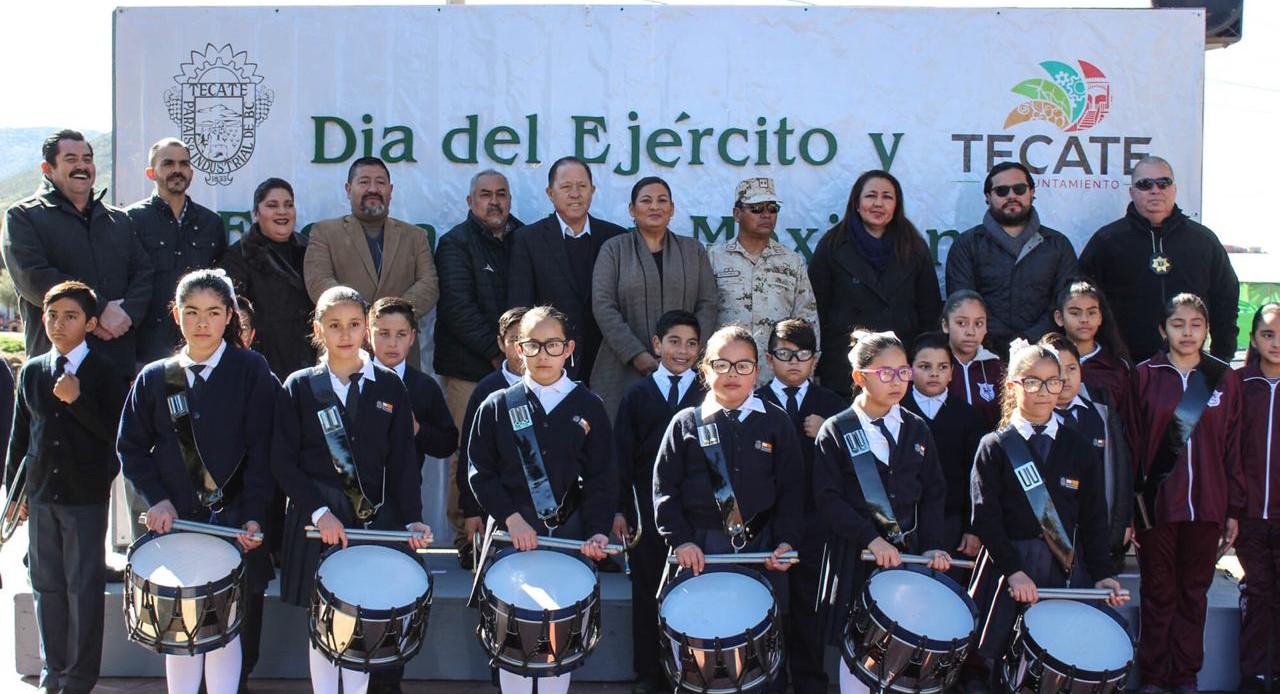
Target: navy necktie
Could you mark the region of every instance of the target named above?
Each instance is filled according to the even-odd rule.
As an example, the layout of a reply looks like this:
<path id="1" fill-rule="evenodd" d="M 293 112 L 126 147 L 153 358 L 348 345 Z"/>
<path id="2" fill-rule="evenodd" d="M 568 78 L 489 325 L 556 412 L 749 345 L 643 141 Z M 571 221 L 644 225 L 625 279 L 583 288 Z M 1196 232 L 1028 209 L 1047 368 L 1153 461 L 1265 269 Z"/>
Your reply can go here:
<path id="1" fill-rule="evenodd" d="M 1033 425 L 1033 434 L 1028 441 L 1033 452 L 1041 463 L 1047 463 L 1049 457 L 1053 439 L 1046 433 L 1047 425 Z"/>
<path id="2" fill-rule="evenodd" d="M 677 410 L 679 403 L 679 384 L 681 377 L 677 375 L 669 375 L 670 386 L 667 395 L 667 404 L 672 411 Z"/>
<path id="3" fill-rule="evenodd" d="M 189 397 L 198 397 L 206 382 L 202 375 L 203 370 L 206 368 L 206 364 L 194 364 L 189 367 L 193 376 L 193 382 L 189 390 Z"/>
<path id="4" fill-rule="evenodd" d="M 362 376 L 361 372 L 357 371 L 349 376 L 348 388 L 344 404 L 344 407 L 353 427 L 355 425 L 359 398 L 359 382 Z"/>
<path id="5" fill-rule="evenodd" d="M 872 421 L 872 422 L 879 430 L 885 439 L 888 446 L 889 454 L 889 459 L 892 460 L 896 451 L 896 442 L 883 418 L 878 418 Z"/>
<path id="6" fill-rule="evenodd" d="M 69 360 L 66 356 L 59 355 L 55 361 L 55 367 L 53 377 L 55 384 L 61 376 L 65 374 L 67 364 Z"/>
<path id="7" fill-rule="evenodd" d="M 798 386 L 784 387 L 783 390 L 787 397 L 786 404 L 786 410 L 788 415 L 794 420 L 799 419 L 799 407 L 797 398 L 799 390 Z"/>

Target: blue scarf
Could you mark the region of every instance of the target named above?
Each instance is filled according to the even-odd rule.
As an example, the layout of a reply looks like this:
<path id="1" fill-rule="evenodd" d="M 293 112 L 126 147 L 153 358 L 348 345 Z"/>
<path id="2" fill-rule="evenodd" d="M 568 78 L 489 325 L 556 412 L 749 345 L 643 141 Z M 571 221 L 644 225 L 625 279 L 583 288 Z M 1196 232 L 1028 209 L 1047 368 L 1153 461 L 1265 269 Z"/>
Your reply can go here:
<path id="1" fill-rule="evenodd" d="M 883 272 L 892 260 L 892 249 L 883 235 L 879 238 L 872 236 L 866 229 L 860 217 L 856 213 L 847 220 L 847 230 L 857 249 L 878 274 Z"/>

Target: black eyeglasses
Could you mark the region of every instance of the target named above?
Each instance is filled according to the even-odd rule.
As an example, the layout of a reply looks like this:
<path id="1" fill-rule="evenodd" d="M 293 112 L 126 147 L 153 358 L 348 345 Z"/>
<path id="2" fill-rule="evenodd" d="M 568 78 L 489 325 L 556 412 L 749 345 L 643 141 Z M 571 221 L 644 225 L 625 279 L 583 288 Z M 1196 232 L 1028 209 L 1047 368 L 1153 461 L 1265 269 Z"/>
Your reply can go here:
<path id="1" fill-rule="evenodd" d="M 770 353 L 775 359 L 786 362 L 795 361 L 806 362 L 812 360 L 816 353 L 812 350 L 804 349 L 798 350 L 794 350 L 787 348 L 776 348 Z"/>
<path id="2" fill-rule="evenodd" d="M 1150 191 L 1153 187 L 1157 187 L 1161 190 L 1166 190 L 1175 183 L 1171 177 L 1160 177 L 1158 178 L 1144 178 L 1133 182 L 1133 187 L 1141 191 Z"/>
<path id="3" fill-rule="evenodd" d="M 866 374 L 875 374 L 879 381 L 883 383 L 889 383 L 896 379 L 906 382 L 912 381 L 914 370 L 909 366 L 903 367 L 883 367 L 876 369 L 857 369 L 858 372 Z"/>
<path id="4" fill-rule="evenodd" d="M 780 204 L 775 202 L 763 203 L 748 205 L 743 204 L 741 207 L 753 214 L 758 215 L 767 213 L 772 214 L 777 214 L 780 209 Z"/>
<path id="5" fill-rule="evenodd" d="M 1016 195 L 1020 196 L 1025 194 L 1030 188 L 1029 184 L 1023 183 L 1017 184 L 992 186 L 991 191 L 996 197 L 1007 197 L 1011 192 Z"/>
<path id="6" fill-rule="evenodd" d="M 542 342 L 530 340 L 523 341 L 519 343 L 519 347 L 523 355 L 527 357 L 533 357 L 542 352 L 551 357 L 557 357 L 563 355 L 568 345 L 568 340 L 558 339 L 552 339 Z"/>
<path id="7" fill-rule="evenodd" d="M 757 367 L 757 363 L 750 360 L 744 360 L 733 362 L 723 359 L 711 360 L 709 364 L 712 370 L 718 374 L 728 374 L 731 370 L 740 375 L 745 376 L 750 375 L 756 371 Z"/>
<path id="8" fill-rule="evenodd" d="M 1013 382 L 1020 384 L 1026 393 L 1031 394 L 1039 393 L 1043 389 L 1049 393 L 1056 395 L 1061 393 L 1065 386 L 1065 381 L 1060 378 L 1041 379 L 1033 377 L 1027 377 L 1019 379 L 1014 379 Z"/>

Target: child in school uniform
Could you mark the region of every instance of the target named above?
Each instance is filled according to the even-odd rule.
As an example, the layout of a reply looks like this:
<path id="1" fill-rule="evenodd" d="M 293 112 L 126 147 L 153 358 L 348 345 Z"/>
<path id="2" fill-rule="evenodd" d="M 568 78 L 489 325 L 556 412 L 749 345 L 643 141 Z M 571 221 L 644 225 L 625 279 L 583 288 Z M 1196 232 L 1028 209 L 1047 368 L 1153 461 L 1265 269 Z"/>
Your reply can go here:
<path id="1" fill-rule="evenodd" d="M 979 654 L 996 663 L 1006 648 L 1017 610 L 1014 603 L 1036 603 L 1039 588 L 1092 586 L 1113 591 L 1109 604 L 1123 604 L 1107 548 L 1108 518 L 1101 465 L 1082 436 L 1056 422 L 1053 409 L 1064 386 L 1062 370 L 1055 351 L 1015 340 L 1004 385 L 1001 427 L 981 440 L 972 471 L 973 530 L 984 547 L 974 584 L 980 603 Z M 993 679 L 998 676 L 997 667 L 992 668 Z"/>
<path id="2" fill-rule="evenodd" d="M 368 313 L 368 343 L 372 352 L 374 363 L 394 372 L 402 381 L 407 389 L 412 410 L 415 452 L 421 466 L 426 456 L 448 459 L 457 448 L 458 432 L 449 413 L 443 391 L 434 379 L 409 364 L 406 358 L 415 347 L 418 330 L 412 304 L 398 297 L 384 297 L 374 302 Z M 370 688 L 374 694 L 381 692 L 398 692 L 403 678 L 404 666 L 391 667 L 371 671 Z M 445 498 L 444 490 L 439 490 L 439 499 L 443 502 Z"/>
<path id="3" fill-rule="evenodd" d="M 10 494 L 24 484 L 26 502 L 19 507 L 19 517 L 29 521 L 29 566 L 43 665 L 39 682 L 41 691 L 87 693 L 96 685 L 100 670 L 104 614 L 105 554 L 110 486 L 120 467 L 114 449 L 115 429 L 128 387 L 128 376 L 119 373 L 112 362 L 89 349 L 84 338 L 97 327 L 97 297 L 86 284 L 69 280 L 52 286 L 43 298 L 42 320 L 53 349 L 41 355 L 31 355 L 20 371 L 4 483 Z"/>
<path id="4" fill-rule="evenodd" d="M 116 446 L 125 476 L 149 505 L 145 525 L 151 533 L 169 533 L 175 519 L 189 520 L 242 529 L 236 541 L 245 554 L 247 592 L 244 604 L 245 619 L 240 636 L 221 648 L 197 656 L 165 655 L 168 692 L 195 694 L 203 682 L 209 694 L 235 694 L 243 684 L 243 677 L 257 660 L 265 589 L 274 574 L 268 554 L 252 536 L 263 529 L 274 487 L 270 469 L 270 447 L 275 402 L 280 387 L 263 357 L 243 347 L 232 283 L 221 270 L 198 270 L 180 278 L 175 292 L 173 315 L 185 343 L 174 356 L 147 364 L 135 381 L 121 416 Z M 203 467 L 213 486 L 196 487 L 188 470 L 193 466 Z M 174 406 L 179 395 L 185 398 L 185 414 Z M 183 442 L 189 435 L 196 443 L 189 448 Z"/>
<path id="5" fill-rule="evenodd" d="M 317 301 L 313 323 L 314 338 L 322 353 L 318 366 L 293 372 L 286 380 L 276 406 L 275 431 L 272 443 L 272 471 L 289 498 L 282 560 L 281 601 L 298 606 L 308 606 L 314 591 L 314 576 L 326 546 L 349 546 L 345 528 L 364 527 L 381 530 L 409 530 L 417 535 L 407 542 L 412 550 L 429 546 L 432 530 L 421 521 L 421 471 L 413 440 L 413 415 L 408 392 L 395 373 L 377 364 L 362 348 L 367 331 L 366 304 L 358 291 L 338 285 L 325 291 Z M 313 690 L 319 694 L 345 693 L 364 694 L 369 686 L 369 674 L 335 666 L 313 645 L 308 652 Z M 337 409 L 343 435 L 331 439 L 347 450 L 330 450 L 320 415 L 331 414 Z M 322 538 L 318 540 L 306 539 L 305 526 L 314 524 Z M 338 461 L 353 460 L 353 469 L 340 469 Z"/>
<path id="6" fill-rule="evenodd" d="M 1120 424 L 1122 417 L 1121 413 L 1093 399 L 1093 393 L 1082 381 L 1083 367 L 1075 344 L 1064 335 L 1057 333 L 1046 333 L 1038 343 L 1055 351 L 1061 364 L 1064 386 L 1055 403 L 1055 417 L 1060 424 L 1081 434 L 1102 467 L 1106 500 L 1109 513 L 1109 548 L 1115 573 L 1122 572 L 1125 553 L 1132 535 L 1133 489 L 1132 455 Z"/>
<path id="7" fill-rule="evenodd" d="M 978 411 L 989 430 L 994 430 L 1000 418 L 1000 394 L 1005 366 L 1001 358 L 983 345 L 987 335 L 987 306 L 981 295 L 971 290 L 959 290 L 949 295 L 944 303 L 941 321 L 942 331 L 947 335 L 952 357 L 952 378 L 949 389 Z"/>
<path id="8" fill-rule="evenodd" d="M 786 660 L 779 678 L 779 686 L 789 681 L 797 694 L 823 694 L 828 684 L 824 659 L 825 652 L 817 609 L 820 564 L 818 560 L 827 542 L 827 528 L 816 507 L 812 486 L 815 439 L 824 421 L 847 407 L 845 399 L 835 392 L 811 382 L 819 356 L 816 332 L 811 323 L 795 317 L 778 322 L 770 332 L 765 359 L 775 377 L 755 391 L 758 398 L 783 409 L 793 423 L 802 454 L 803 468 L 803 526 L 797 549 L 801 556 L 811 558 L 794 566 L 788 576 L 789 597 L 791 610 L 786 627 Z"/>
<path id="9" fill-rule="evenodd" d="M 253 349 L 256 341 L 256 331 L 254 324 L 255 309 L 251 301 L 247 297 L 236 295 L 236 311 L 239 318 L 241 341 L 245 348 Z"/>
<path id="10" fill-rule="evenodd" d="M 1117 413 L 1126 413 L 1132 389 L 1133 369 L 1128 351 L 1120 335 L 1118 326 L 1104 294 L 1090 279 L 1081 277 L 1070 280 L 1058 295 L 1054 316 L 1063 333 L 1075 346 L 1080 356 L 1081 377 L 1091 396 L 1092 401 L 1100 403 Z"/>
<path id="11" fill-rule="evenodd" d="M 484 530 L 483 512 L 475 498 L 468 481 L 467 448 L 476 412 L 487 397 L 494 392 L 508 388 L 521 380 L 524 372 L 523 358 L 519 346 L 519 323 L 528 309 L 524 307 L 512 307 L 499 316 L 497 340 L 504 359 L 497 369 L 479 381 L 469 397 L 463 418 L 458 451 L 458 459 L 463 462 L 456 466 L 456 476 L 454 482 L 457 488 L 460 511 L 464 518 L 464 531 L 471 551 L 459 551 L 459 563 L 464 570 L 475 569 L 475 555 L 481 548 L 474 538 Z"/>
<path id="12" fill-rule="evenodd" d="M 1239 640 L 1241 683 L 1237 690 L 1243 694 L 1264 694 L 1267 680 L 1280 676 L 1280 646 L 1275 640 L 1280 608 L 1280 546 L 1280 418 L 1280 303 L 1270 302 L 1258 308 L 1253 317 L 1250 333 L 1250 346 L 1246 363 L 1239 373 L 1242 383 L 1241 463 L 1246 484 L 1246 513 L 1241 517 L 1236 552 L 1246 576 L 1241 583 L 1241 626 Z"/>
<path id="13" fill-rule="evenodd" d="M 551 306 L 529 308 L 521 320 L 519 347 L 524 359 L 524 375 L 519 383 L 489 395 L 475 414 L 467 449 L 470 485 L 482 510 L 510 534 L 513 546 L 522 551 L 536 549 L 539 534 L 584 540 L 579 551 L 592 560 L 602 560 L 617 504 L 618 486 L 611 429 L 601 398 L 568 377 L 564 367 L 576 345 L 567 335 L 567 317 Z M 541 464 L 551 488 L 554 508 L 539 509 L 526 480 L 525 465 Z M 520 453 L 520 433 L 513 428 L 513 420 L 523 417 L 529 420 L 539 455 L 527 461 Z M 498 672 L 501 689 L 507 694 L 532 691 L 535 680 L 503 669 Z M 537 680 L 539 694 L 563 694 L 569 687 L 571 673 Z M 581 495 L 572 492 L 581 478 Z"/>
<path id="14" fill-rule="evenodd" d="M 1242 407 L 1239 377 L 1228 365 L 1203 351 L 1209 317 L 1203 300 L 1187 292 L 1174 296 L 1166 305 L 1160 330 L 1168 348 L 1136 366 L 1131 428 L 1137 472 L 1135 506 L 1136 538 L 1141 579 L 1140 634 L 1135 662 L 1145 693 L 1195 694 L 1197 674 L 1203 663 L 1203 633 L 1208 591 L 1218 556 L 1234 542 L 1246 504 L 1245 483 L 1238 456 Z"/>
<path id="15" fill-rule="evenodd" d="M 840 643 L 852 605 L 872 568 L 861 559 L 863 549 L 873 552 L 876 566 L 890 568 L 901 565 L 901 552 L 922 554 L 931 558 L 930 567 L 942 572 L 950 569 L 950 557 L 942 545 L 942 523 L 946 492 L 945 481 L 931 434 L 922 418 L 899 407 L 913 379 L 903 343 L 891 332 L 854 331 L 849 356 L 855 397 L 851 406 L 825 421 L 817 437 L 813 481 L 815 501 L 830 529 L 830 540 L 822 564 L 823 585 L 820 593 L 826 641 L 834 646 Z M 841 661 L 839 686 L 843 694 L 863 693 L 869 689 Z M 865 441 L 862 450 L 849 450 L 848 440 Z"/>
<path id="16" fill-rule="evenodd" d="M 947 489 L 943 519 L 942 546 L 951 552 L 971 558 L 976 557 L 981 548 L 981 543 L 971 530 L 971 505 L 968 486 L 974 458 L 979 441 L 990 429 L 976 409 L 949 388 L 953 378 L 953 360 L 947 335 L 936 332 L 919 336 L 911 348 L 912 386 L 900 403 L 903 408 L 923 418 L 933 438 Z M 967 583 L 969 573 L 966 569 L 961 576 L 952 576 L 963 583 Z"/>

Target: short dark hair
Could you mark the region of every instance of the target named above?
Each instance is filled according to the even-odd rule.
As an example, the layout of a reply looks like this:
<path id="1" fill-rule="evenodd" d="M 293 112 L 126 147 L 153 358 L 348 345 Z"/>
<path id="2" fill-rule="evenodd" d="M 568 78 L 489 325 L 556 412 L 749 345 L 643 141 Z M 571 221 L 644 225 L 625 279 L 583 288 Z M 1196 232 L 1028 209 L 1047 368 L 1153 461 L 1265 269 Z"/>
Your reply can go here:
<path id="1" fill-rule="evenodd" d="M 1038 342 L 1038 345 L 1052 349 L 1057 352 L 1066 352 L 1074 356 L 1078 363 L 1081 356 L 1077 347 L 1073 342 L 1062 333 L 1054 332 L 1050 332 L 1044 334 Z"/>
<path id="2" fill-rule="evenodd" d="M 513 307 L 504 312 L 498 319 L 498 338 L 504 341 L 512 329 L 518 330 L 521 321 L 529 309 L 526 307 L 521 306 L 519 307 Z"/>
<path id="3" fill-rule="evenodd" d="M 912 345 L 909 357 L 909 361 L 913 363 L 921 351 L 928 349 L 936 349 L 943 350 L 950 359 L 953 355 L 948 336 L 944 333 L 936 331 L 931 331 L 918 336 Z"/>
<path id="4" fill-rule="evenodd" d="M 42 308 L 47 310 L 50 305 L 62 299 L 70 299 L 76 302 L 84 312 L 87 318 L 96 316 L 98 304 L 97 296 L 93 289 L 83 282 L 72 280 L 59 283 L 50 288 L 45 294 L 43 298 Z"/>
<path id="5" fill-rule="evenodd" d="M 1013 161 L 1008 161 L 997 164 L 991 168 L 984 181 L 983 190 L 984 196 L 991 193 L 993 178 L 1001 173 L 1010 170 L 1017 170 L 1023 173 L 1031 190 L 1035 190 L 1035 183 L 1034 178 L 1028 167 L 1019 162 Z"/>
<path id="6" fill-rule="evenodd" d="M 701 340 L 701 327 L 697 318 L 692 312 L 681 310 L 673 310 L 662 314 L 655 325 L 654 336 L 660 339 L 664 338 L 672 329 L 678 326 L 687 326 L 692 328 L 696 336 Z"/>
<path id="7" fill-rule="evenodd" d="M 253 209 L 256 211 L 258 207 L 273 190 L 280 189 L 287 191 L 290 197 L 296 197 L 293 188 L 289 182 L 281 178 L 276 177 L 272 177 L 264 180 L 256 187 L 253 196 Z"/>
<path id="8" fill-rule="evenodd" d="M 574 156 L 565 156 L 555 161 L 551 166 L 548 172 L 548 187 L 553 186 L 557 174 L 560 168 L 570 165 L 578 165 L 585 168 L 589 182 L 593 182 L 592 174 L 590 168 L 584 160 Z"/>
<path id="9" fill-rule="evenodd" d="M 388 168 L 383 160 L 377 157 L 369 156 L 359 158 L 352 162 L 348 170 L 347 183 L 349 184 L 353 182 L 356 170 L 361 167 L 366 166 L 376 166 L 381 168 L 387 175 L 388 181 L 392 178 Z"/>
<path id="10" fill-rule="evenodd" d="M 768 349 L 771 353 L 775 348 L 778 342 L 784 340 L 796 345 L 801 350 L 817 351 L 817 340 L 816 333 L 811 323 L 802 318 L 788 318 L 776 323 L 770 333 L 768 341 Z"/>
<path id="11" fill-rule="evenodd" d="M 370 324 L 379 317 L 398 314 L 406 318 L 413 331 L 417 332 L 417 323 L 413 305 L 408 301 L 400 297 L 388 296 L 376 300 L 372 305 L 368 314 L 368 320 Z"/>
<path id="12" fill-rule="evenodd" d="M 44 140 L 42 144 L 42 155 L 45 162 L 51 166 L 55 165 L 61 140 L 67 140 L 85 142 L 88 146 L 90 155 L 93 155 L 93 148 L 81 132 L 70 129 L 63 129 L 53 134 Z"/>

